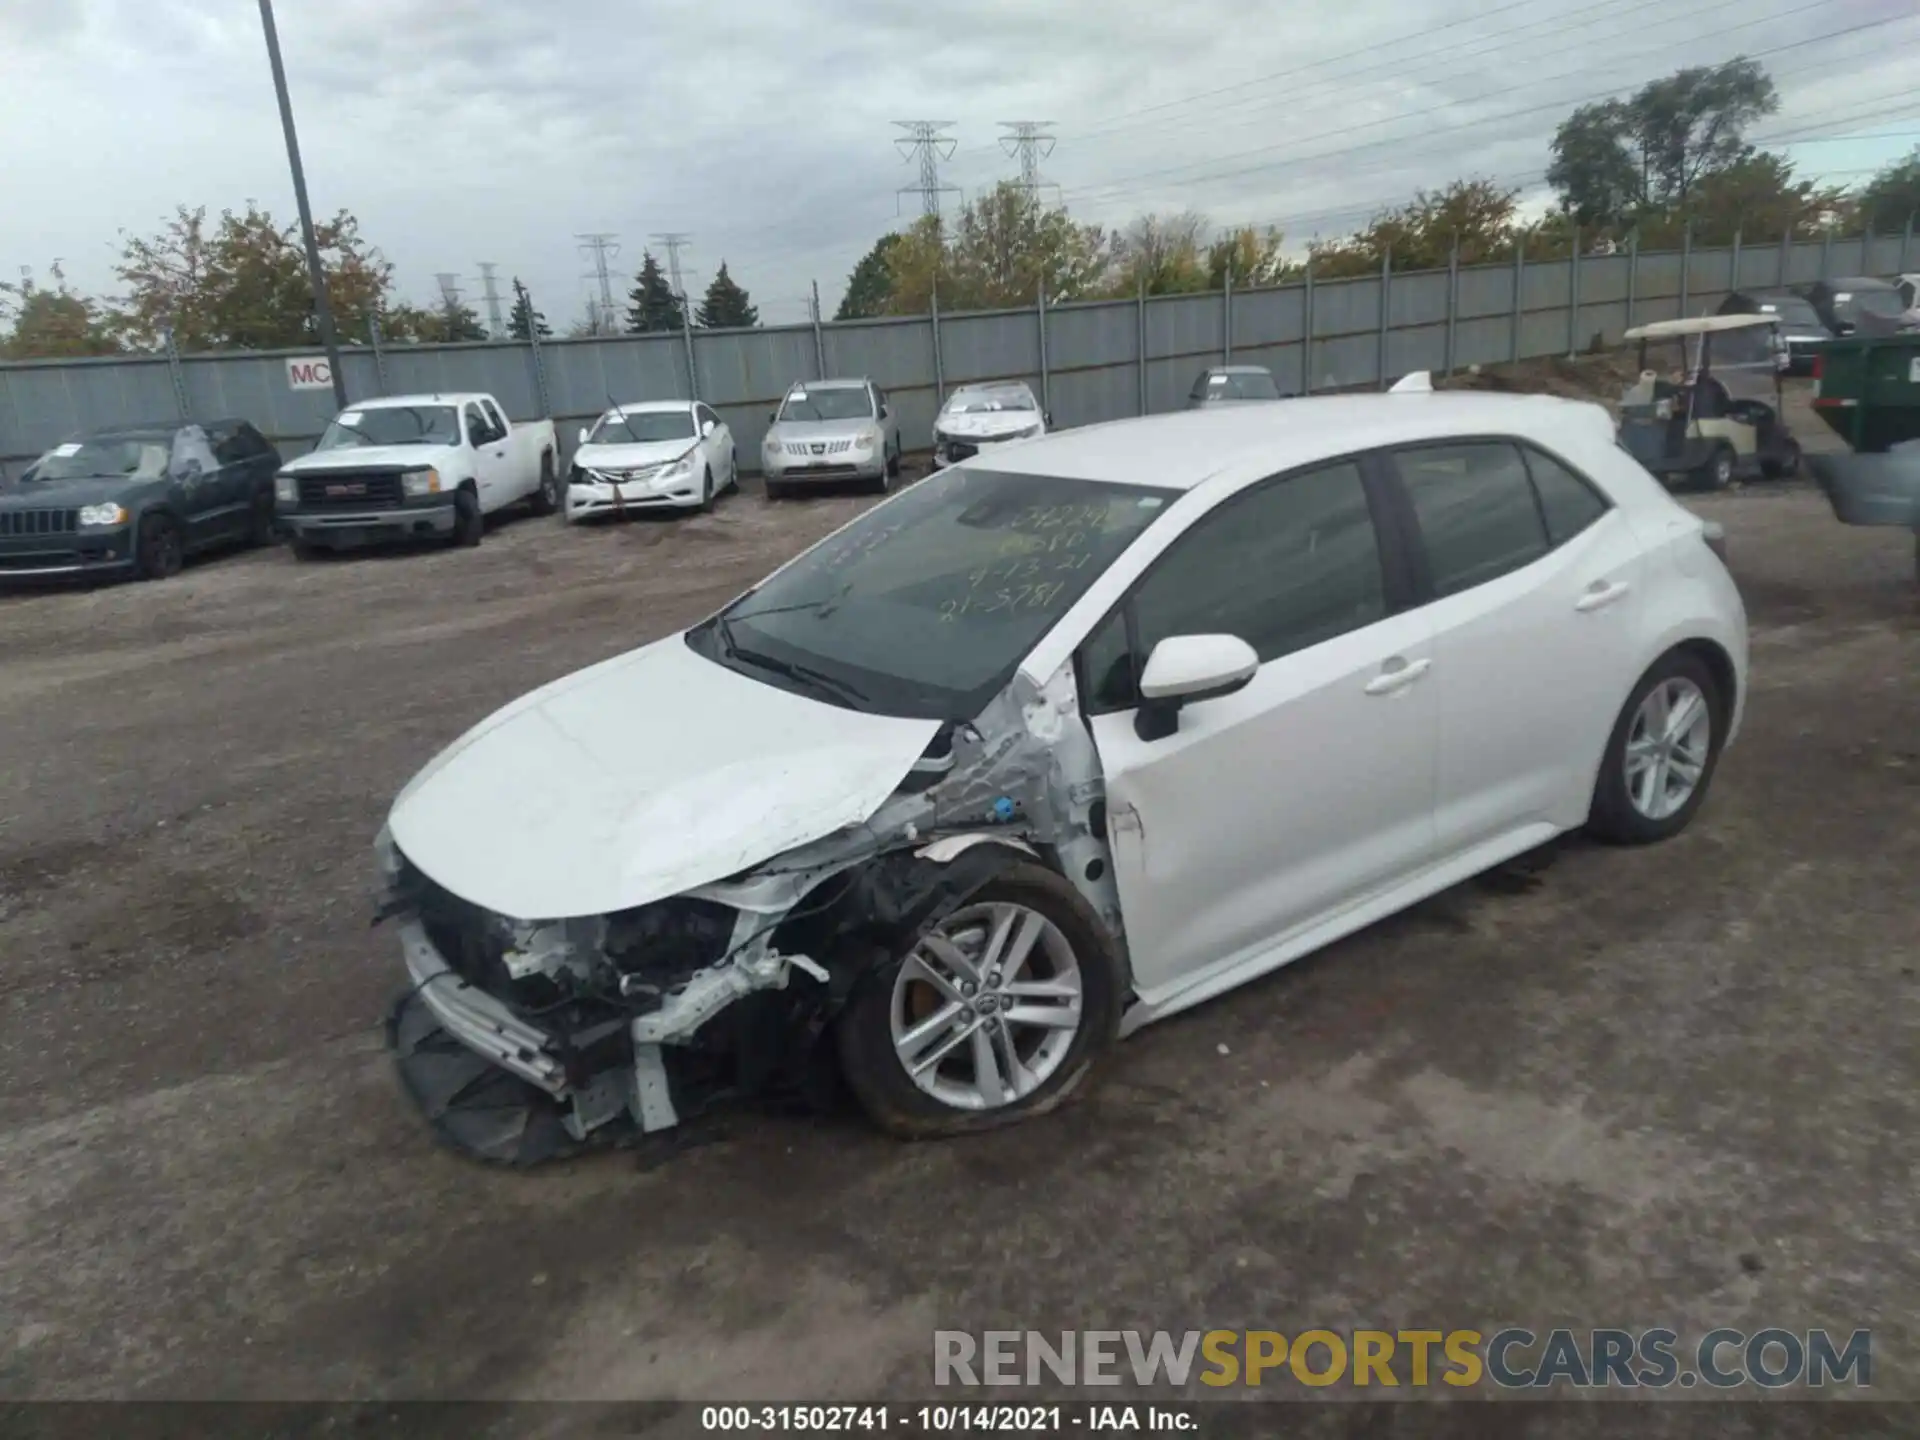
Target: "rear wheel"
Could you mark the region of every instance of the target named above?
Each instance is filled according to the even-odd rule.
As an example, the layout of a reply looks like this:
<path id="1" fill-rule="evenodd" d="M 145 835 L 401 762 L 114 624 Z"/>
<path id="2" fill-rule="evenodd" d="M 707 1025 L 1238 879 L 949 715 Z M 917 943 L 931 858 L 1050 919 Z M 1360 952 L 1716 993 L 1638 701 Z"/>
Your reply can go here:
<path id="1" fill-rule="evenodd" d="M 274 522 L 274 501 L 271 493 L 256 494 L 250 513 L 247 540 L 248 545 L 256 547 L 271 545 L 275 541 Z"/>
<path id="2" fill-rule="evenodd" d="M 529 501 L 530 508 L 535 516 L 549 516 L 558 509 L 562 498 L 562 489 L 552 455 L 548 453 L 542 456 L 539 486 Z"/>
<path id="3" fill-rule="evenodd" d="M 1636 686 L 1615 724 L 1597 779 L 1588 828 L 1600 838 L 1623 844 L 1646 844 L 1670 838 L 1685 828 L 1704 801 L 1726 732 L 1730 699 L 1722 696 L 1712 672 L 1696 654 L 1675 650 L 1656 663 Z"/>
<path id="4" fill-rule="evenodd" d="M 178 573 L 184 564 L 184 537 L 176 521 L 167 514 L 150 514 L 141 520 L 135 543 L 135 558 L 137 572 L 142 580 L 158 580 L 168 578 Z"/>
<path id="5" fill-rule="evenodd" d="M 467 548 L 478 547 L 484 538 L 485 522 L 476 494 L 468 489 L 455 492 L 455 525 L 453 539 L 456 545 Z"/>
<path id="6" fill-rule="evenodd" d="M 1084 1079 L 1116 1034 L 1124 986 L 1122 967 L 1102 924 L 1065 878 L 1036 864 L 1016 864 L 983 886 L 961 906 L 930 925 L 900 954 L 865 975 L 835 1028 L 847 1082 L 877 1126 L 901 1138 L 924 1138 L 996 1128 L 1054 1108 Z"/>

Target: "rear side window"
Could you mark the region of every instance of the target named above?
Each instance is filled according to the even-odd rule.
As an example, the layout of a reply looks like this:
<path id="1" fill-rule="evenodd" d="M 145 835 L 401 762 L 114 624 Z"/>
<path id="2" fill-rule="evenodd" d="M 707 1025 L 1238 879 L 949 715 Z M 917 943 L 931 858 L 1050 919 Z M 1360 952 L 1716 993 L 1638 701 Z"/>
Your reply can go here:
<path id="1" fill-rule="evenodd" d="M 1524 451 L 1526 464 L 1537 492 L 1550 544 L 1556 548 L 1585 529 L 1606 512 L 1608 504 L 1589 483 L 1543 452 L 1528 446 Z"/>
<path id="2" fill-rule="evenodd" d="M 1502 442 L 1469 442 L 1398 451 L 1389 456 L 1408 495 L 1418 524 L 1436 596 L 1445 596 L 1478 586 L 1526 565 L 1546 554 L 1549 548 L 1545 524 L 1526 467 L 1516 446 Z"/>

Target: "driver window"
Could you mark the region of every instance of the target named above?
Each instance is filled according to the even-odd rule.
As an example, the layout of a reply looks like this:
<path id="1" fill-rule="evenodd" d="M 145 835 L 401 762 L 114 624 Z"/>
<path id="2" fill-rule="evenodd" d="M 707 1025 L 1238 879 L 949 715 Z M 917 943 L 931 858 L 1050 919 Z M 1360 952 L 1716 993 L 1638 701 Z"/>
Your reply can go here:
<path id="1" fill-rule="evenodd" d="M 508 427 L 504 417 L 491 400 L 481 400 L 481 407 L 488 423 L 490 440 L 498 440 L 505 437 L 508 431 Z"/>
<path id="2" fill-rule="evenodd" d="M 476 447 L 489 443 L 491 436 L 490 428 L 477 406 L 471 402 L 463 407 L 463 423 L 469 443 Z"/>
<path id="3" fill-rule="evenodd" d="M 1273 480 L 1228 501 L 1193 526 L 1158 559 L 1126 603 L 1133 616 L 1138 652 L 1128 645 L 1121 612 L 1110 618 L 1082 648 L 1082 672 L 1089 690 L 1088 709 L 1095 713 L 1132 706 L 1139 671 L 1159 640 L 1180 634 L 1229 633 L 1251 643 L 1263 664 L 1378 621 L 1388 613 L 1383 570 L 1372 516 L 1358 466 L 1343 462 Z"/>

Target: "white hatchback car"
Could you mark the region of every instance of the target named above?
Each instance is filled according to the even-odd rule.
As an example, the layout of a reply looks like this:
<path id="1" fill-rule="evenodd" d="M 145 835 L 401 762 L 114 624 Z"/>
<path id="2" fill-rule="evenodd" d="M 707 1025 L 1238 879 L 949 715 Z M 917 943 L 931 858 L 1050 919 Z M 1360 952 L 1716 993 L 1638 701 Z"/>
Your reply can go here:
<path id="1" fill-rule="evenodd" d="M 1743 604 L 1706 528 L 1621 449 L 1602 408 L 1543 397 L 1394 392 L 1125 421 L 1041 438 L 939 474 L 863 514 L 698 626 L 548 685 L 487 720 L 428 765 L 397 799 L 380 843 L 387 915 L 399 917 L 410 982 L 389 1030 L 405 1083 L 445 1137 L 491 1158 L 526 1161 L 605 1136 L 665 1129 L 723 1095 L 813 1083 L 829 1056 L 877 1123 L 902 1137 L 956 1133 L 1046 1110 L 1069 1093 L 1118 1035 L 1212 997 L 1571 829 L 1630 844 L 1670 838 L 1696 815 L 1746 698 L 1747 642 Z"/>

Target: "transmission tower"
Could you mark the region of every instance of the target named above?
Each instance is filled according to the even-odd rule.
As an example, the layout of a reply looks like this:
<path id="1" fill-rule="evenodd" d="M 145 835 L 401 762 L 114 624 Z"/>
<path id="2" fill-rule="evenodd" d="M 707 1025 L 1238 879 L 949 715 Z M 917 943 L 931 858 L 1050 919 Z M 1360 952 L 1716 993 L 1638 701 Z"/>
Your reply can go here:
<path id="1" fill-rule="evenodd" d="M 585 278 L 596 282 L 597 292 L 595 330 L 601 334 L 615 334 L 618 329 L 610 263 L 620 252 L 617 236 L 611 233 L 597 232 L 577 236 L 581 255 L 592 255 L 593 269 Z"/>
<path id="2" fill-rule="evenodd" d="M 437 272 L 435 277 L 441 294 L 443 307 L 451 314 L 460 307 L 462 292 L 458 282 L 460 277 L 453 272 Z"/>
<path id="3" fill-rule="evenodd" d="M 923 215 L 939 217 L 942 193 L 960 194 L 958 187 L 940 184 L 939 162 L 953 157 L 956 141 L 944 132 L 953 121 L 893 121 L 897 127 L 907 131 L 906 135 L 896 138 L 896 146 L 906 159 L 918 161 L 918 184 L 899 188 L 899 194 L 917 194 L 921 196 Z"/>
<path id="4" fill-rule="evenodd" d="M 1039 171 L 1039 163 L 1052 153 L 1057 138 L 1045 129 L 1054 122 L 1048 121 L 1000 122 L 1002 129 L 1009 132 L 1001 137 L 1001 147 L 1008 156 L 1017 158 L 1020 169 L 1019 185 L 1031 201 L 1038 203 L 1039 191 L 1044 188 L 1058 191 L 1059 187 L 1043 179 Z"/>
<path id="5" fill-rule="evenodd" d="M 496 262 L 476 262 L 480 275 L 487 315 L 490 338 L 497 339 L 505 338 L 506 330 L 496 278 Z"/>
<path id="6" fill-rule="evenodd" d="M 687 298 L 683 282 L 680 260 L 681 249 L 690 247 L 692 236 L 684 232 L 663 232 L 649 236 L 651 242 L 660 246 L 666 251 L 670 286 L 684 308 Z"/>

